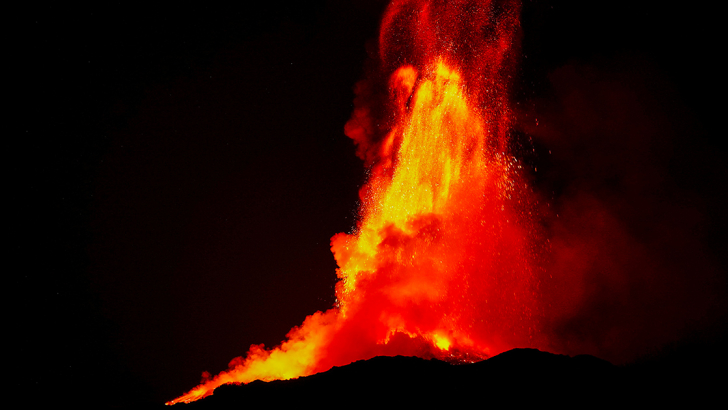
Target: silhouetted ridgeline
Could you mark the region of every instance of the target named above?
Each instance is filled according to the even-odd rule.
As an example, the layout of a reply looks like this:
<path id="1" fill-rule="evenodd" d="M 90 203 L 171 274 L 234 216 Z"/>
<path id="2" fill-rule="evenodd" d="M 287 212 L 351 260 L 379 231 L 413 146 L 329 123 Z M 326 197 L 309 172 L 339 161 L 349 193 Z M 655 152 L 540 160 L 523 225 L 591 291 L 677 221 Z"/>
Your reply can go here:
<path id="1" fill-rule="evenodd" d="M 706 404 L 719 393 L 718 377 L 709 369 L 718 363 L 699 363 L 677 359 L 673 365 L 663 359 L 622 368 L 592 356 L 583 355 L 574 357 L 553 354 L 532 349 L 514 349 L 482 362 L 460 365 L 452 365 L 441 361 L 399 356 L 395 357 L 379 357 L 334 368 L 327 372 L 294 380 L 269 382 L 254 382 L 247 385 L 228 385 L 218 388 L 212 396 L 190 404 L 178 404 L 178 409 L 276 408 L 307 406 L 314 408 L 357 408 L 363 406 L 375 406 L 379 408 L 411 408 L 415 406 L 452 408 L 456 406 L 479 407 L 550 404 L 589 408 L 613 405 L 650 404 Z"/>

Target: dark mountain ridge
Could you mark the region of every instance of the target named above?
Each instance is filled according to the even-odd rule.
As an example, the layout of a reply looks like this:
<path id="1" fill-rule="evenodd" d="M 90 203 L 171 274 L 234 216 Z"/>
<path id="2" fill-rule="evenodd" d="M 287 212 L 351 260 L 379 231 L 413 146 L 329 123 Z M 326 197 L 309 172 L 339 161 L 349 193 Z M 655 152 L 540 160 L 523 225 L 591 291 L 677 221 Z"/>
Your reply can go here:
<path id="1" fill-rule="evenodd" d="M 211 409 L 261 407 L 279 408 L 304 405 L 327 408 L 357 406 L 373 406 L 389 408 L 422 406 L 431 407 L 466 406 L 470 407 L 515 406 L 546 404 L 586 407 L 647 403 L 652 404 L 682 402 L 699 403 L 717 395 L 717 383 L 711 373 L 690 371 L 680 366 L 664 366 L 653 363 L 625 366 L 617 366 L 593 356 L 583 355 L 572 357 L 530 349 L 514 349 L 480 362 L 457 365 L 434 359 L 429 360 L 413 357 L 378 357 L 329 370 L 319 374 L 292 380 L 268 382 L 257 381 L 246 385 L 226 385 L 217 389 L 214 395 L 190 404 L 179 404 L 181 409 Z"/>

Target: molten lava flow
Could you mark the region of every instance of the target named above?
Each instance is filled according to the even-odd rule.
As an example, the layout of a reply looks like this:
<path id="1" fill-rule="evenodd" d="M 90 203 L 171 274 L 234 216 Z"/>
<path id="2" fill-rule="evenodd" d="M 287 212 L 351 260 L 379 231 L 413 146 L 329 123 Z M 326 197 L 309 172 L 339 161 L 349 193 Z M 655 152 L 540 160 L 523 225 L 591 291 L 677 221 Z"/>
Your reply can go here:
<path id="1" fill-rule="evenodd" d="M 208 395 L 221 384 L 292 378 L 308 375 L 379 355 L 414 355 L 462 361 L 478 360 L 514 347 L 528 345 L 534 330 L 536 281 L 531 266 L 527 191 L 519 176 L 519 163 L 508 151 L 510 117 L 508 87 L 518 49 L 519 5 L 513 1 L 447 1 L 395 0 L 390 4 L 383 19 L 380 37 L 381 70 L 388 78 L 389 97 L 387 101 L 359 101 L 346 130 L 370 168 L 369 180 L 361 192 L 360 220 L 352 234 L 339 233 L 332 238 L 332 250 L 338 264 L 337 307 L 309 316 L 302 325 L 290 331 L 285 342 L 270 351 L 253 345 L 245 358 L 232 361 L 229 369 L 168 404 L 192 401 Z M 384 104 L 388 109 L 383 118 L 374 118 L 372 104 Z M 374 123 L 387 124 L 385 130 L 372 127 Z M 359 85 L 360 92 L 369 86 L 366 82 Z"/>

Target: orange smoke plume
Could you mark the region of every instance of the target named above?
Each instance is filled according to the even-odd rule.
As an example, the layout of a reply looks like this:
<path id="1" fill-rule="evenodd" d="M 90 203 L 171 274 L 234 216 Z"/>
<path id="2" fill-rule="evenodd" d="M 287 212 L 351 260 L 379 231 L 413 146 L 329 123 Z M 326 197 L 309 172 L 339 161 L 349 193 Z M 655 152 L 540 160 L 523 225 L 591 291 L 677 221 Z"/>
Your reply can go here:
<path id="1" fill-rule="evenodd" d="M 442 1 L 394 0 L 387 8 L 381 26 L 377 75 L 358 84 L 355 110 L 344 131 L 354 141 L 369 170 L 368 180 L 360 193 L 362 203 L 357 224 L 351 233 L 338 233 L 330 243 L 338 266 L 337 305 L 328 311 L 315 313 L 287 334 L 287 340 L 272 350 L 253 345 L 245 357 L 232 360 L 230 368 L 168 404 L 193 401 L 206 396 L 222 384 L 297 378 L 379 355 L 412 355 L 459 361 L 480 360 L 511 348 L 532 345 L 539 314 L 535 296 L 538 286 L 534 265 L 532 203 L 527 186 L 520 176 L 520 163 L 508 151 L 512 116 L 509 101 L 509 86 L 519 49 L 519 3 L 515 1 L 473 0 Z M 386 78 L 386 93 L 368 92 L 378 78 Z"/>

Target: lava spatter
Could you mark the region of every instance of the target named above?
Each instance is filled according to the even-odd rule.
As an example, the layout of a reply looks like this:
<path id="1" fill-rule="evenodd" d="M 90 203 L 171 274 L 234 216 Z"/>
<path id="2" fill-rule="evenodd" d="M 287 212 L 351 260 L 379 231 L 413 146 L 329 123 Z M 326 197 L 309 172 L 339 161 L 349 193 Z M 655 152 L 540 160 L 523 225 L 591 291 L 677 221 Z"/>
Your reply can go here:
<path id="1" fill-rule="evenodd" d="M 521 180 L 518 161 L 508 150 L 512 114 L 509 107 L 509 86 L 519 51 L 520 5 L 517 1 L 463 0 L 450 1 L 396 0 L 389 5 L 382 20 L 379 49 L 380 77 L 387 78 L 388 95 L 384 101 L 359 102 L 345 131 L 359 146 L 358 154 L 367 160 L 370 176 L 360 194 L 362 203 L 357 224 L 351 233 L 340 233 L 331 238 L 332 251 L 338 264 L 337 305 L 330 310 L 311 314 L 300 326 L 291 330 L 282 344 L 270 350 L 253 345 L 245 357 L 232 360 L 230 368 L 168 404 L 193 401 L 206 396 L 221 384 L 296 378 L 379 355 L 402 355 L 473 360 L 486 358 L 513 347 L 527 346 L 536 326 L 536 278 L 532 266 L 531 225 L 526 208 L 529 201 L 525 183 Z M 366 125 L 378 120 L 387 125 L 386 130 Z M 368 104 L 383 104 L 388 110 L 372 110 Z M 374 112 L 386 111 L 384 119 L 371 118 Z"/>

